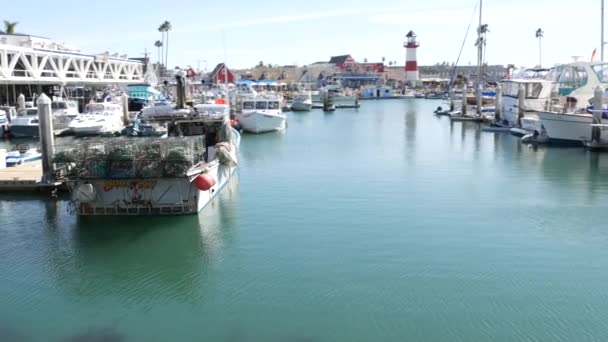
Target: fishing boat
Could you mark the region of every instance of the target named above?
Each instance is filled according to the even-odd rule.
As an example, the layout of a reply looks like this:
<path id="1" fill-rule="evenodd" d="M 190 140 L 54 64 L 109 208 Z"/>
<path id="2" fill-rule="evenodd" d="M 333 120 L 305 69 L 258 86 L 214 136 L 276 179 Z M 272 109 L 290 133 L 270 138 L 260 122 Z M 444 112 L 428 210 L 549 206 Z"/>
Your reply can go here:
<path id="1" fill-rule="evenodd" d="M 590 126 L 593 120 L 593 116 L 589 110 L 589 100 L 593 97 L 594 89 L 599 86 L 603 89 L 608 88 L 608 64 L 599 62 L 575 62 L 554 68 L 547 77 L 553 83 L 552 88 L 555 96 L 550 102 L 546 102 L 546 107 L 542 110 L 535 111 L 539 121 L 531 133 L 551 143 L 573 145 L 581 145 L 583 141 L 591 140 L 591 131 Z"/>
<path id="2" fill-rule="evenodd" d="M 281 94 L 271 93 L 266 94 L 259 93 L 254 95 L 242 98 L 241 113 L 238 117 L 240 123 L 244 131 L 252 133 L 262 133 L 276 131 L 285 129 L 286 125 L 286 114 L 281 111 L 281 104 L 283 100 Z"/>
<path id="3" fill-rule="evenodd" d="M 309 91 L 302 91 L 304 92 L 299 92 L 295 94 L 290 108 L 290 110 L 295 111 L 310 111 L 312 108 L 313 104 L 312 97 L 312 93 Z"/>
<path id="4" fill-rule="evenodd" d="M 120 133 L 124 129 L 123 116 L 123 110 L 121 105 L 110 102 L 100 102 L 98 103 L 90 103 L 85 108 L 85 112 L 79 115 L 70 122 L 69 128 L 73 134 L 78 136 L 87 135 L 108 135 Z"/>
<path id="5" fill-rule="evenodd" d="M 185 89 L 182 72 L 178 76 L 178 100 L 174 109 L 163 114 L 153 113 L 143 118 L 148 121 L 162 122 L 168 126 L 168 136 L 164 138 L 138 138 L 90 139 L 58 149 L 53 161 L 66 175 L 66 183 L 71 193 L 72 206 L 78 215 L 85 216 L 112 215 L 174 215 L 195 214 L 202 210 L 222 189 L 233 175 L 237 165 L 237 158 L 240 134 L 230 126 L 227 104 L 213 105 L 203 104 L 197 108 L 185 107 Z"/>

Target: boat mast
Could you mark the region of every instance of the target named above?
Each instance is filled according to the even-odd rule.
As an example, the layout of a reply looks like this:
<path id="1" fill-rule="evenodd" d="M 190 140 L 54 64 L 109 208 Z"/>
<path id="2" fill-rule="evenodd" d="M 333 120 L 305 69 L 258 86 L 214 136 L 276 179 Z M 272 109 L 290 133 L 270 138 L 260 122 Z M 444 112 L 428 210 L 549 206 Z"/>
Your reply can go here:
<path id="1" fill-rule="evenodd" d="M 604 60 L 604 47 L 605 43 L 604 36 L 604 0 L 601 0 L 601 55 L 600 53 L 601 62 L 605 61 Z"/>
<path id="2" fill-rule="evenodd" d="M 482 84 L 482 73 L 483 53 L 483 49 L 482 26 L 482 0 L 480 0 L 479 7 L 479 14 L 478 37 L 477 41 L 478 45 L 478 54 L 477 77 L 477 84 L 478 86 Z"/>

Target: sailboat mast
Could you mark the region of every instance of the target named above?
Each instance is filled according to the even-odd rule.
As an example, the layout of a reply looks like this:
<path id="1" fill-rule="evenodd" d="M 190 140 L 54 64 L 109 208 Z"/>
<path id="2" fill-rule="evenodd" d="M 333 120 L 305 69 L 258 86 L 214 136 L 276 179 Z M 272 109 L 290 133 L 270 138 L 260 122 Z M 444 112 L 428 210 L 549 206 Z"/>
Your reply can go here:
<path id="1" fill-rule="evenodd" d="M 601 62 L 605 61 L 604 60 L 604 48 L 605 44 L 604 35 L 604 0 L 601 0 L 601 55 L 600 53 Z"/>
<path id="2" fill-rule="evenodd" d="M 482 73 L 483 53 L 483 49 L 482 26 L 482 0 L 480 0 L 479 7 L 479 14 L 478 37 L 478 54 L 477 77 L 477 83 L 478 85 L 482 84 Z"/>

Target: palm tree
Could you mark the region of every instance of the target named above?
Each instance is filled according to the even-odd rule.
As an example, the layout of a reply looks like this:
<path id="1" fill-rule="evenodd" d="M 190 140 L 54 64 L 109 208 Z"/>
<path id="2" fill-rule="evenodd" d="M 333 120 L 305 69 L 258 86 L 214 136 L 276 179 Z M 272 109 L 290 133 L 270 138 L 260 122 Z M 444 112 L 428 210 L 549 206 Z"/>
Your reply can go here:
<path id="1" fill-rule="evenodd" d="M 161 45 L 160 43 L 161 49 L 161 55 L 160 60 L 161 66 L 164 61 L 164 54 L 165 28 L 164 23 L 158 27 L 158 30 L 161 34 Z"/>
<path id="2" fill-rule="evenodd" d="M 158 48 L 158 63 L 159 67 L 160 67 L 162 55 L 161 54 L 161 49 L 163 45 L 163 43 L 159 40 L 157 40 L 154 44 L 154 46 Z"/>
<path id="3" fill-rule="evenodd" d="M 18 23 L 19 22 L 12 22 L 5 20 L 4 21 L 5 30 L 3 31 L 0 30 L 0 33 L 9 34 L 15 34 L 15 28 Z"/>
<path id="4" fill-rule="evenodd" d="M 168 65 L 168 54 L 169 36 L 169 32 L 172 28 L 171 24 L 170 22 L 165 20 L 162 24 L 161 27 L 165 33 L 166 34 L 165 51 L 165 65 Z"/>

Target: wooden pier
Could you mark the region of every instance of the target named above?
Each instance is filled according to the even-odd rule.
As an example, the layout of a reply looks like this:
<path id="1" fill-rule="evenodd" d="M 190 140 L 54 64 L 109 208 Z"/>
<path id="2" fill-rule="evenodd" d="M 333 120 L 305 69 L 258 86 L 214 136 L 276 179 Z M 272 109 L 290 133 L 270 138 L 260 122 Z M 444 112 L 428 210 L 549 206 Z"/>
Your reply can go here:
<path id="1" fill-rule="evenodd" d="M 42 183 L 42 165 L 41 161 L 36 161 L 16 166 L 3 169 L 0 169 L 0 191 L 6 192 L 9 191 L 52 191 L 61 187 L 64 184 L 60 182 L 46 183 Z"/>

